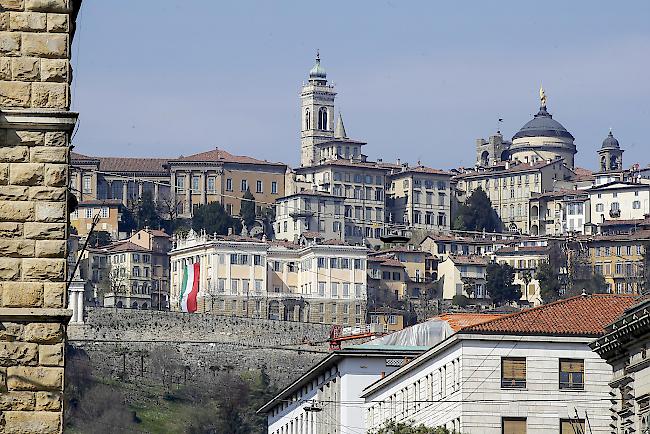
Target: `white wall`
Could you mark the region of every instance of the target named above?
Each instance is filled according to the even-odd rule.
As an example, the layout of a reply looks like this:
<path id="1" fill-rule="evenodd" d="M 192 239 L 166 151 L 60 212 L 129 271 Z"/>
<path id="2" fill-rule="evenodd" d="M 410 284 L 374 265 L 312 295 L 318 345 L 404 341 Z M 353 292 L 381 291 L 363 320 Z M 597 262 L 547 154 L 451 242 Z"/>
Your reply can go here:
<path id="1" fill-rule="evenodd" d="M 392 410 L 397 421 L 413 420 L 417 424 L 422 423 L 428 426 L 446 425 L 450 429 L 459 417 L 461 433 L 466 434 L 501 434 L 501 417 L 527 417 L 528 433 L 558 433 L 560 420 L 575 416 L 575 408 L 582 419 L 587 411 L 593 433 L 609 433 L 609 389 L 608 382 L 611 375 L 611 368 L 588 348 L 589 339 L 579 338 L 572 339 L 545 337 L 517 337 L 504 339 L 500 336 L 475 335 L 480 339 L 451 341 L 449 347 L 414 369 L 366 397 L 366 416 L 370 427 L 378 427 L 391 416 Z M 585 359 L 585 386 L 583 391 L 559 390 L 559 358 Z M 527 384 L 525 389 L 501 389 L 501 357 L 527 357 Z M 387 399 L 405 388 L 409 389 L 419 380 L 433 385 L 433 392 L 427 387 L 419 394 L 417 400 L 434 401 L 419 404 L 411 402 L 405 412 L 398 406 L 395 411 Z M 446 397 L 440 397 L 439 369 L 447 367 Z M 454 386 L 453 365 L 454 360 L 461 360 L 460 390 Z M 414 393 L 409 393 L 410 401 L 416 400 Z M 381 401 L 382 409 L 377 413 L 377 407 Z"/>

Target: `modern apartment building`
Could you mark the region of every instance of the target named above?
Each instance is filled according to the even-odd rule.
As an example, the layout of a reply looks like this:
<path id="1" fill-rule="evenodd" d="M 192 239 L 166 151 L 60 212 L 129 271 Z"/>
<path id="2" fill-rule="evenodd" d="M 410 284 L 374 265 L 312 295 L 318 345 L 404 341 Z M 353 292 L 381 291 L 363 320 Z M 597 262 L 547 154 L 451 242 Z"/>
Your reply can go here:
<path id="1" fill-rule="evenodd" d="M 240 316 L 349 325 L 365 324 L 367 272 L 367 251 L 365 247 L 344 245 L 336 242 L 294 244 L 289 242 L 261 240 L 236 236 L 212 236 L 191 231 L 187 236 L 176 239 L 170 255 L 172 268 L 171 275 L 171 305 L 174 310 L 179 309 L 178 297 L 184 266 L 196 263 L 200 264 L 199 292 L 198 297 L 199 311 Z"/>

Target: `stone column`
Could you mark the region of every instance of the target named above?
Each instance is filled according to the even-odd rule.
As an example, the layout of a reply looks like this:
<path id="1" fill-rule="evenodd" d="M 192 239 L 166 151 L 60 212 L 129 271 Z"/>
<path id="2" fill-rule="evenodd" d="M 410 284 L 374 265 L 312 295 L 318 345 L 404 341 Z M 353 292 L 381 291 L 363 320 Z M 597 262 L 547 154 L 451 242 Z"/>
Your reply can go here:
<path id="1" fill-rule="evenodd" d="M 128 195 L 128 180 L 123 180 L 122 183 L 122 203 L 125 207 L 126 206 L 128 205 L 127 201 Z"/>
<path id="2" fill-rule="evenodd" d="M 84 171 L 80 170 L 76 172 L 76 188 L 78 192 L 78 196 L 80 203 L 83 199 L 83 185 L 82 187 L 83 179 L 83 172 Z"/>
<path id="3" fill-rule="evenodd" d="M 204 205 L 207 203 L 207 198 L 206 193 L 207 187 L 206 182 L 206 174 L 205 170 L 200 173 L 200 178 L 199 185 L 201 197 L 201 204 Z"/>
<path id="4" fill-rule="evenodd" d="M 143 193 L 143 181 L 138 181 L 138 197 L 141 198 Z"/>
<path id="5" fill-rule="evenodd" d="M 156 182 L 154 182 L 154 201 L 158 202 L 159 192 L 159 184 Z"/>

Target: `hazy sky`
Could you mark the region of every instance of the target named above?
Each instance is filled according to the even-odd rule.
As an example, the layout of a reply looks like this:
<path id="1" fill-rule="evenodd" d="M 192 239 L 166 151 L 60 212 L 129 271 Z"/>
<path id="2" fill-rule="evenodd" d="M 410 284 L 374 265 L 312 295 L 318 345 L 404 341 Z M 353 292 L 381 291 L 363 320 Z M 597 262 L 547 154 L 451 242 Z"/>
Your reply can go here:
<path id="1" fill-rule="evenodd" d="M 299 89 L 313 63 L 316 49 L 320 49 L 323 66 L 338 92 L 337 108 L 342 110 L 348 136 L 368 142 L 364 152 L 372 159 L 418 161 L 440 169 L 475 163 L 475 138 L 491 135 L 497 128 L 497 118 L 505 119 L 500 130 L 509 138 L 539 110 L 538 89 L 542 82 L 548 96 L 548 110 L 576 137 L 578 166 L 596 168 L 596 152 L 610 127 L 625 149 L 624 164 L 650 164 L 650 1 L 443 1 L 304 1 L 98 0 L 83 2 L 73 48 L 73 109 L 80 112 L 80 123 L 73 142 L 78 152 L 95 155 L 176 157 L 219 147 L 231 152 L 296 165 L 299 160 Z"/>

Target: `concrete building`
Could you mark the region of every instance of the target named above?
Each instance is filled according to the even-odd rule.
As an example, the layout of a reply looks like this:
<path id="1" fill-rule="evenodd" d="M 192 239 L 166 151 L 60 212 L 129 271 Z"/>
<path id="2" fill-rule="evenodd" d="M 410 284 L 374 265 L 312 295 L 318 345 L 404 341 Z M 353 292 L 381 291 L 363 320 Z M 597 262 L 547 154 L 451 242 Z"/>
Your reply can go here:
<path id="1" fill-rule="evenodd" d="M 302 234 L 316 233 L 325 240 L 344 240 L 344 216 L 345 210 L 344 197 L 336 196 L 328 193 L 315 191 L 303 191 L 277 199 L 275 207 L 275 239 L 297 242 Z"/>
<path id="2" fill-rule="evenodd" d="M 504 224 L 503 231 L 530 233 L 535 229 L 529 226 L 529 201 L 532 195 L 553 191 L 556 182 L 569 180 L 575 175 L 562 159 L 555 159 L 538 162 L 514 164 L 510 162 L 506 162 L 484 168 L 466 172 L 455 177 L 457 184 L 458 200 L 464 202 L 474 190 L 481 188 L 490 199 L 493 207 Z"/>
<path id="3" fill-rule="evenodd" d="M 485 288 L 486 278 L 486 269 L 489 262 L 489 258 L 483 256 L 469 255 L 450 255 L 438 265 L 438 277 L 442 284 L 442 298 L 446 300 L 450 300 L 457 295 L 463 295 L 469 298 L 476 299 L 487 299 L 489 296 Z"/>
<path id="4" fill-rule="evenodd" d="M 609 432 L 620 434 L 645 433 L 650 429 L 650 360 L 648 354 L 648 342 L 650 338 L 650 301 L 646 300 L 628 309 L 618 318 L 606 327 L 606 333 L 591 344 L 591 348 L 612 367 L 614 374 L 610 376 L 611 400 L 610 415 L 611 419 Z"/>
<path id="5" fill-rule="evenodd" d="M 199 311 L 251 317 L 349 325 L 365 324 L 367 272 L 367 250 L 363 247 L 332 243 L 317 244 L 311 241 L 302 245 L 288 242 L 273 242 L 235 236 L 211 236 L 190 232 L 186 237 L 176 239 L 174 247 L 170 253 L 172 267 L 171 276 L 171 309 L 178 310 L 179 289 L 184 265 L 200 262 L 199 299 Z"/>
<path id="6" fill-rule="evenodd" d="M 615 181 L 606 184 L 596 185 L 591 188 L 587 191 L 589 195 L 591 208 L 591 219 L 593 224 L 601 224 L 610 220 L 625 220 L 644 219 L 650 212 L 650 184 L 622 181 Z"/>
<path id="7" fill-rule="evenodd" d="M 538 194 L 532 193 L 529 204 L 529 222 L 530 234 L 534 236 L 562 236 L 569 233 L 584 234 L 589 231 L 588 227 L 591 220 L 591 211 L 589 195 L 586 191 L 561 189 Z"/>
<path id="8" fill-rule="evenodd" d="M 604 335 L 604 327 L 637 301 L 631 296 L 605 294 L 574 297 L 509 315 L 462 329 L 436 345 L 413 361 L 367 387 L 362 396 L 366 402 L 365 431 L 372 431 L 382 426 L 386 421 L 422 423 L 429 427 L 442 426 L 466 434 L 558 433 L 586 432 L 588 424 L 594 434 L 611 432 L 609 408 L 611 368 L 588 347 L 593 339 Z"/>
<path id="9" fill-rule="evenodd" d="M 397 348 L 393 349 L 389 347 L 357 349 L 353 348 L 332 352 L 258 410 L 258 413 L 267 414 L 268 434 L 310 434 L 335 433 L 364 432 L 364 416 L 358 407 L 364 403 L 360 396 L 363 389 L 386 374 L 393 371 L 422 352 L 423 348 Z"/>

